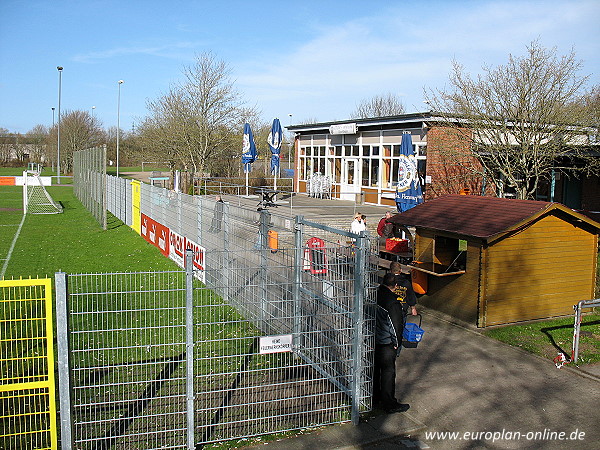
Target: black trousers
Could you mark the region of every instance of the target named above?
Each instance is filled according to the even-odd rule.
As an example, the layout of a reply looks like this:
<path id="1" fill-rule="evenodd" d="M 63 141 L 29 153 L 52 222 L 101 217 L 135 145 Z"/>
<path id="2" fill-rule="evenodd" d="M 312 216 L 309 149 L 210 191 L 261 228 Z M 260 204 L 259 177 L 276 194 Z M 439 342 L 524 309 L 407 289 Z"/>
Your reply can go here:
<path id="1" fill-rule="evenodd" d="M 374 358 L 374 377 L 373 398 L 375 404 L 379 403 L 384 408 L 392 407 L 398 403 L 395 397 L 395 381 L 396 375 L 395 364 L 397 351 L 392 344 L 376 344 Z"/>

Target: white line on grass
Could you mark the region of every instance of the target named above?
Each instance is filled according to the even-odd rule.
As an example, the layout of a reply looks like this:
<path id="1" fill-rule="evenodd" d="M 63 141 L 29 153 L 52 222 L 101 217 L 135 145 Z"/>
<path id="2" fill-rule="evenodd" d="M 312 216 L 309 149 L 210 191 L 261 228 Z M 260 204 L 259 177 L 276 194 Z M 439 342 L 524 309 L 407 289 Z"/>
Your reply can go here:
<path id="1" fill-rule="evenodd" d="M 3 266 L 1 271 L 0 272 L 0 279 L 3 279 L 9 262 L 21 230 L 26 216 L 27 215 L 23 214 L 22 219 L 19 225 L 12 242 L 6 258 Z"/>

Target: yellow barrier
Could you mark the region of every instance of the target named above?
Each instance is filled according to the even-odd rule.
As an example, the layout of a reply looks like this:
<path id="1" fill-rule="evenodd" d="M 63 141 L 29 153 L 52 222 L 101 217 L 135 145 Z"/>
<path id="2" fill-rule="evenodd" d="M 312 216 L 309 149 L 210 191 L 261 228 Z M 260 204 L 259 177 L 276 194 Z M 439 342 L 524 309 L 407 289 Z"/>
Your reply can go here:
<path id="1" fill-rule="evenodd" d="M 136 180 L 131 181 L 132 191 L 132 221 L 131 228 L 141 235 L 141 182 Z"/>
<path id="2" fill-rule="evenodd" d="M 30 279 L 28 280 L 0 280 L 0 421 L 4 423 L 0 431 L 0 448 L 37 449 L 58 449 L 55 389 L 55 377 L 53 339 L 52 294 L 51 279 Z"/>

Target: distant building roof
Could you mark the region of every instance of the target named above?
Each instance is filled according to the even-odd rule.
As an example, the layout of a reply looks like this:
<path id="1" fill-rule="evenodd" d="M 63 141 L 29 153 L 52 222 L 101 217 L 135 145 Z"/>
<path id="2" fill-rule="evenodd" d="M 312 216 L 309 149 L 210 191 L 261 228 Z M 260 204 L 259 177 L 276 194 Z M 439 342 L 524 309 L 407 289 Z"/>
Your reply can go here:
<path id="1" fill-rule="evenodd" d="M 465 195 L 447 195 L 433 199 L 392 217 L 390 221 L 398 224 L 448 232 L 461 235 L 477 237 L 487 240 L 495 236 L 515 230 L 531 222 L 543 214 L 553 209 L 559 209 L 565 213 L 590 224 L 596 228 L 600 228 L 600 224 L 558 203 L 479 196 Z"/>

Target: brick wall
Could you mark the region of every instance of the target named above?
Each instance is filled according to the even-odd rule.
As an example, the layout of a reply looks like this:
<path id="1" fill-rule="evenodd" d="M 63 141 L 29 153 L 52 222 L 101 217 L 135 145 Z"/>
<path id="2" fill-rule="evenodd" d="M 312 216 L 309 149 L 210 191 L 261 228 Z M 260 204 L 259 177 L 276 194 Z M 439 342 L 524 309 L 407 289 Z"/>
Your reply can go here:
<path id="1" fill-rule="evenodd" d="M 427 186 L 426 198 L 433 198 L 447 194 L 458 194 L 463 189 L 469 189 L 472 194 L 482 195 L 483 181 L 480 175 L 482 169 L 479 163 L 469 152 L 471 131 L 467 129 L 456 129 L 448 127 L 434 126 L 429 129 L 427 135 L 427 175 L 431 177 L 431 184 Z M 494 187 L 488 179 L 486 187 L 486 195 L 494 195 Z"/>

